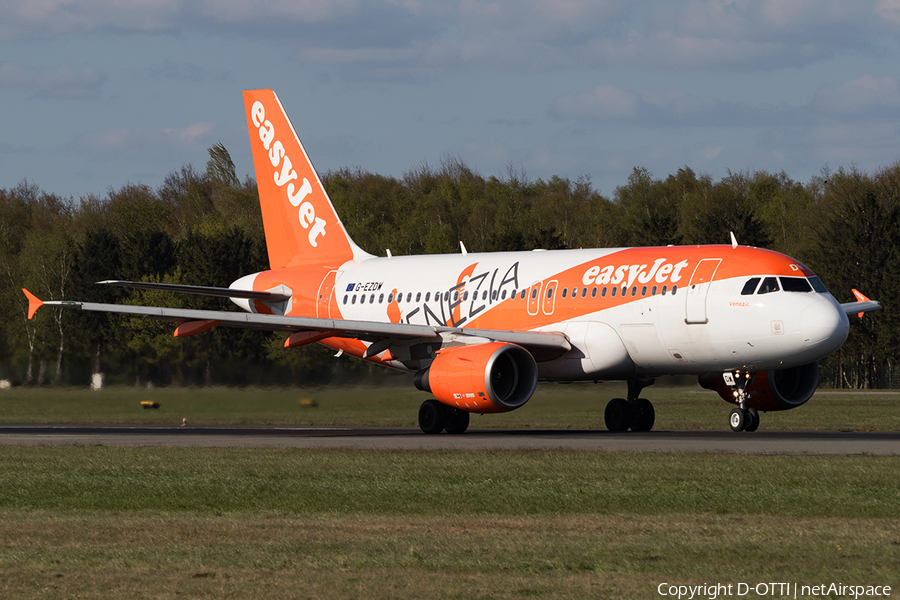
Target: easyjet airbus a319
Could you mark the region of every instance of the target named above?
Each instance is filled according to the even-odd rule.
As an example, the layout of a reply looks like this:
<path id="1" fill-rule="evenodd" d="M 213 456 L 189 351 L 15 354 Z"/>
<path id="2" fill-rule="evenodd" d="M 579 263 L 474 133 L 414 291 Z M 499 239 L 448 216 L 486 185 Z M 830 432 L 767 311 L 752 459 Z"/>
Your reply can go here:
<path id="1" fill-rule="evenodd" d="M 759 426 L 759 411 L 788 410 L 804 404 L 815 392 L 819 377 L 817 361 L 839 348 L 848 335 L 848 315 L 879 309 L 881 305 L 856 292 L 858 301 L 841 305 L 805 265 L 778 252 L 737 245 L 685 246 L 490 253 L 466 253 L 447 255 L 376 257 L 360 249 L 348 235 L 274 91 L 256 90 L 243 93 L 271 270 L 244 276 L 225 288 L 111 281 L 106 284 L 228 297 L 246 312 L 208 311 L 64 301 L 42 302 L 28 292 L 30 317 L 42 304 L 139 315 L 178 322 L 174 336 L 194 335 L 220 325 L 285 332 L 287 348 L 317 342 L 340 352 L 414 374 L 414 385 L 433 396 L 422 404 L 417 418 L 424 433 L 464 433 L 470 414 L 504 412 L 521 408 L 534 393 L 537 381 L 628 381 L 628 397 L 609 400 L 604 422 L 611 431 L 649 431 L 654 423 L 654 407 L 639 393 L 659 375 L 692 374 L 734 406 L 728 421 L 734 431 L 753 431 Z"/>

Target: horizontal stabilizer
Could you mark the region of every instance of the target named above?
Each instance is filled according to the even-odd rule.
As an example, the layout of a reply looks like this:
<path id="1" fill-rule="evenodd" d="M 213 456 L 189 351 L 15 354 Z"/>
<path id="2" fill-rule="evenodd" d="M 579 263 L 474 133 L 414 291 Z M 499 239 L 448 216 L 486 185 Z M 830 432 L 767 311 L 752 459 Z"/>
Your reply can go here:
<path id="1" fill-rule="evenodd" d="M 261 291 L 243 290 L 228 288 L 187 285 L 139 282 L 114 280 L 99 281 L 97 284 L 131 288 L 155 290 L 202 295 L 259 300 L 264 301 L 281 301 L 289 299 L 290 295 Z"/>

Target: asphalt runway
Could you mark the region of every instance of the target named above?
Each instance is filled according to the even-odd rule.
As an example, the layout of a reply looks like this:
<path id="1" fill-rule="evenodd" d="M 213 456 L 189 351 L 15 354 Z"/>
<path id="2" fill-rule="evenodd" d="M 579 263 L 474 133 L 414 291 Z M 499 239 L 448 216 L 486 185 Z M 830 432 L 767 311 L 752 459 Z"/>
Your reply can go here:
<path id="1" fill-rule="evenodd" d="M 425 435 L 417 428 L 363 427 L 217 426 L 77 425 L 69 424 L 1 424 L 0 429 L 0 445 L 83 445 L 181 447 L 262 447 L 443 450 L 474 450 L 479 449 L 532 450 L 563 449 L 605 451 L 704 452 L 763 454 L 855 455 L 900 455 L 900 432 L 776 431 L 761 430 L 753 433 L 724 431 L 665 431 L 614 433 L 603 430 L 522 429 L 490 429 L 474 428 L 461 435 Z"/>

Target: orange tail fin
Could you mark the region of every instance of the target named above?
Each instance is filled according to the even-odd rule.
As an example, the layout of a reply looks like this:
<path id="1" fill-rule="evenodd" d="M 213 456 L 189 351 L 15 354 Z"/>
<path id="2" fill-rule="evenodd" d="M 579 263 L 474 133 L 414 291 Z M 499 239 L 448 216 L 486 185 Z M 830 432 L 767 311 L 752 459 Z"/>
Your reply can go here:
<path id="1" fill-rule="evenodd" d="M 276 94 L 271 90 L 248 90 L 243 93 L 271 270 L 303 264 L 313 264 L 336 268 L 346 261 L 371 257 L 350 239 Z"/>

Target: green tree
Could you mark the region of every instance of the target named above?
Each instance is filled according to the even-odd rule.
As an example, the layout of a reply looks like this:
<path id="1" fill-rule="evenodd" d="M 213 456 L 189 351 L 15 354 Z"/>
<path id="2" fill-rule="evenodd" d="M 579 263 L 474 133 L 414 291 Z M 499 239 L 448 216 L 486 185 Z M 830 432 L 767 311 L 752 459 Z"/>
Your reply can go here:
<path id="1" fill-rule="evenodd" d="M 835 359 L 839 362 L 834 384 L 841 387 L 872 387 L 885 378 L 884 368 L 896 357 L 898 323 L 890 307 L 900 300 L 897 283 L 900 236 L 900 164 L 885 170 L 872 177 L 855 169 L 834 173 L 826 183 L 820 203 L 822 231 L 816 264 L 840 301 L 845 302 L 853 300 L 849 292 L 851 288 L 856 288 L 886 304 L 887 310 L 869 314 L 859 321 L 854 317 L 848 339 Z"/>
<path id="2" fill-rule="evenodd" d="M 667 189 L 663 183 L 654 179 L 646 168 L 635 168 L 629 177 L 626 185 L 616 189 L 614 201 L 622 207 L 623 239 L 624 243 L 631 246 L 662 246 L 680 243 L 681 239 L 679 232 L 678 190 Z"/>

